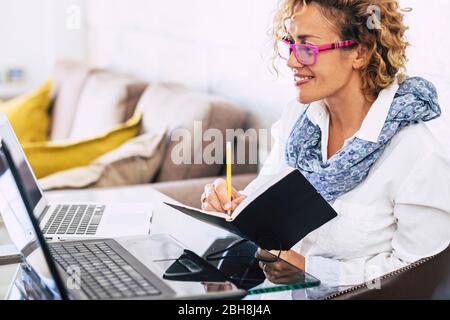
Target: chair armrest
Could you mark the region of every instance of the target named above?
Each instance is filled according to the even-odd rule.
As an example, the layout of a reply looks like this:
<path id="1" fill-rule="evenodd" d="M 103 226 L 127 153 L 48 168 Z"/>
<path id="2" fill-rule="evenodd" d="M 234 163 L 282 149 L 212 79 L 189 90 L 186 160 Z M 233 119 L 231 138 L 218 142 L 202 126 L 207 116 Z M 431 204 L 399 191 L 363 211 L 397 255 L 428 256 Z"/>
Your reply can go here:
<path id="1" fill-rule="evenodd" d="M 211 183 L 218 177 L 210 177 L 204 178 L 166 182 L 154 183 L 152 185 L 155 189 L 180 202 L 186 205 L 199 208 L 200 206 L 200 198 L 206 184 Z M 256 178 L 256 174 L 243 174 L 239 175 L 233 176 L 233 185 L 236 189 L 241 190 L 245 188 L 252 180 Z"/>
<path id="2" fill-rule="evenodd" d="M 365 283 L 331 295 L 325 298 L 325 300 L 405 300 L 413 300 L 450 299 L 450 246 L 446 250 L 436 255 L 418 261 L 410 265 L 396 271 L 390 273 L 374 280 L 373 283 L 380 283 L 380 289 L 369 289 Z"/>

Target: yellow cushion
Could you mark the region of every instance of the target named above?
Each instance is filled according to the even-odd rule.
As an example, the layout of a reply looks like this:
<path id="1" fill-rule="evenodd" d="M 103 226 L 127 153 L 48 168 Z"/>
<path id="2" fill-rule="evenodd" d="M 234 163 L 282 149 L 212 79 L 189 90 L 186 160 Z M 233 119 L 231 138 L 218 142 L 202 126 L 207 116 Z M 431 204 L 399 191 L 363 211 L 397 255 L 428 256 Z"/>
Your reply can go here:
<path id="1" fill-rule="evenodd" d="M 0 104 L 0 111 L 6 114 L 17 136 L 21 143 L 46 141 L 48 137 L 49 125 L 49 118 L 48 111 L 50 103 L 50 95 L 52 87 L 52 81 L 48 80 L 40 87 L 31 93 L 23 96 L 21 96 Z"/>
<path id="2" fill-rule="evenodd" d="M 136 136 L 139 132 L 139 125 L 142 117 L 140 113 L 137 113 L 125 123 L 120 125 L 108 132 L 97 137 L 80 141 L 65 143 L 45 142 L 24 144 L 24 150 L 37 178 L 41 178 L 56 172 L 87 165 L 102 155 L 118 147 L 128 140 Z"/>

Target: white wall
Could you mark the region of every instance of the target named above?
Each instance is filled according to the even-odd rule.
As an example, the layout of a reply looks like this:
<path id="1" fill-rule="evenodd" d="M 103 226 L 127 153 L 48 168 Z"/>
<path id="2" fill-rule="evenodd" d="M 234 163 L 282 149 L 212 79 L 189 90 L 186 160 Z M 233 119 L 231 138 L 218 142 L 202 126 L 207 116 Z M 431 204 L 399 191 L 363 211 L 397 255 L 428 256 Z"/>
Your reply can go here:
<path id="1" fill-rule="evenodd" d="M 82 61 L 87 61 L 88 57 L 87 38 L 88 31 L 86 27 L 86 2 L 91 0 L 51 0 L 51 13 L 52 35 L 55 43 L 54 54 L 55 60 L 62 59 L 66 59 Z"/>
<path id="2" fill-rule="evenodd" d="M 90 61 L 95 64 L 135 74 L 150 81 L 169 81 L 180 82 L 196 89 L 219 94 L 230 99 L 247 110 L 253 111 L 266 126 L 278 117 L 283 106 L 293 97 L 294 91 L 290 79 L 277 80 L 269 71 L 267 67 L 269 60 L 261 58 L 264 46 L 268 46 L 266 35 L 277 0 L 179 0 L 173 1 L 147 0 L 94 0 L 87 3 Z"/>
<path id="3" fill-rule="evenodd" d="M 70 59 L 87 60 L 85 40 L 87 29 L 82 27 L 77 30 L 71 30 L 67 28 L 67 8 L 69 4 L 74 4 L 84 9 L 84 0 L 0 0 L 0 41 L 2 49 L 0 55 L 0 72 L 2 80 L 6 70 L 12 67 L 24 68 L 26 72 L 27 87 L 31 88 L 37 86 L 50 76 L 56 59 Z"/>
<path id="4" fill-rule="evenodd" d="M 50 1 L 46 0 L 41 0 L 39 5 L 37 6 L 34 0 L 0 0 L 0 41 L 2 49 L 0 55 L 0 71 L 3 79 L 7 68 L 16 67 L 25 68 L 30 85 L 36 84 L 43 79 L 43 75 L 48 75 L 53 64 L 54 60 L 53 53 L 54 51 L 52 35 L 52 28 L 49 22 L 50 18 Z"/>

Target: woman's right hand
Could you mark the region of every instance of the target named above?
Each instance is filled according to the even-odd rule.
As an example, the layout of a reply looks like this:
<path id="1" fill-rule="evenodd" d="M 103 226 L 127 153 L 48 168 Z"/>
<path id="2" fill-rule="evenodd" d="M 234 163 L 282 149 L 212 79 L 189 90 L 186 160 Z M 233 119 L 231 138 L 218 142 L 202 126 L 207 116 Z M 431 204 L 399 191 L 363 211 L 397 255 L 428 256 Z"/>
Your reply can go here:
<path id="1" fill-rule="evenodd" d="M 232 188 L 232 201 L 230 202 L 227 190 L 226 180 L 222 179 L 217 179 L 211 184 L 207 184 L 201 197 L 202 206 L 202 210 L 207 211 L 213 211 L 226 213 L 228 212 L 232 213 L 236 208 L 247 196 L 241 194 L 234 188 Z"/>

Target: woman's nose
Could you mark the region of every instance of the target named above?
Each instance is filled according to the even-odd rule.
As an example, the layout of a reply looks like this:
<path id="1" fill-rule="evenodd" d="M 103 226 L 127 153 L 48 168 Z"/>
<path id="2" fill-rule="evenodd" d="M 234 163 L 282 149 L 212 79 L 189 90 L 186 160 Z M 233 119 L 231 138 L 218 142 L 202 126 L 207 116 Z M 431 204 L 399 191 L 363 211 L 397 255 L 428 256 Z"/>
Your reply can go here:
<path id="1" fill-rule="evenodd" d="M 292 53 L 289 58 L 287 62 L 287 66 L 292 69 L 293 68 L 302 68 L 305 66 L 299 62 L 295 56 L 295 55 L 292 51 Z"/>

